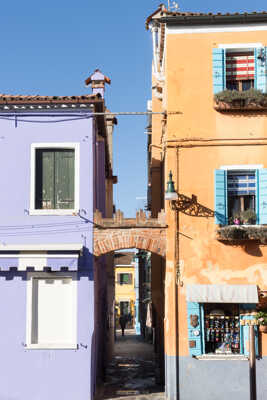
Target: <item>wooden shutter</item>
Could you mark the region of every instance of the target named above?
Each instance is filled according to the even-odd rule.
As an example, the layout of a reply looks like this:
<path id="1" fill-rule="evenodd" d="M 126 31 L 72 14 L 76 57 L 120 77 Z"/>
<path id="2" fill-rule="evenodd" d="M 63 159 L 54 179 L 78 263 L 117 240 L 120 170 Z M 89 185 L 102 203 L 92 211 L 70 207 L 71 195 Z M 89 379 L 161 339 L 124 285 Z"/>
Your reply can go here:
<path id="1" fill-rule="evenodd" d="M 266 93 L 267 80 L 266 73 L 267 73 L 266 68 L 267 47 L 263 47 L 255 49 L 255 82 L 254 87 L 259 90 L 260 90 L 264 93 Z"/>
<path id="2" fill-rule="evenodd" d="M 242 79 L 249 80 L 254 79 L 255 60 L 254 51 L 240 51 L 230 52 L 230 51 L 226 53 L 226 79 L 231 81 L 234 80 L 244 80 Z"/>
<path id="3" fill-rule="evenodd" d="M 227 215 L 227 171 L 223 170 L 215 170 L 215 223 L 217 224 L 226 225 L 228 220 Z"/>
<path id="4" fill-rule="evenodd" d="M 202 336 L 205 332 L 202 332 L 202 324 L 201 317 L 202 319 L 201 310 L 201 306 L 199 303 L 191 302 L 187 302 L 187 314 L 188 332 L 188 336 L 189 352 L 191 356 L 198 356 L 202 354 L 203 352 Z M 196 326 L 193 326 L 194 322 L 198 322 Z"/>
<path id="5" fill-rule="evenodd" d="M 212 52 L 213 77 L 213 93 L 215 94 L 225 89 L 226 85 L 225 84 L 225 50 L 223 49 L 214 48 Z"/>
<path id="6" fill-rule="evenodd" d="M 53 209 L 55 205 L 54 202 L 54 152 L 49 150 L 44 149 L 38 149 L 36 152 L 36 194 L 35 205 L 37 209 Z"/>
<path id="7" fill-rule="evenodd" d="M 256 174 L 257 178 L 257 185 L 256 196 L 257 194 L 256 203 L 257 223 L 260 224 L 267 224 L 267 169 L 259 169 Z"/>
<path id="8" fill-rule="evenodd" d="M 70 149 L 66 149 L 64 150 L 57 150 L 55 153 L 55 208 L 66 209 L 74 209 L 74 150 Z"/>

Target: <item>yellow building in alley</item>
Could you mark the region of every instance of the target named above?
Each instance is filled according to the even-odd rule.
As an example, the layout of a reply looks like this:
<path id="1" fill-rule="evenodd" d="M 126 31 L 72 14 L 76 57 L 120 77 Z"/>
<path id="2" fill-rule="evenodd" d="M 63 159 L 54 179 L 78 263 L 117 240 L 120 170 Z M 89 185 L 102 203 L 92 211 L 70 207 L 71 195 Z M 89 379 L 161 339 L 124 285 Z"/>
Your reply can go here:
<path id="1" fill-rule="evenodd" d="M 118 319 L 122 315 L 126 315 L 130 318 L 127 324 L 127 327 L 133 327 L 135 316 L 135 303 L 136 299 L 135 282 L 135 264 L 134 260 L 135 254 L 134 252 L 115 252 L 114 256 L 115 278 L 115 292 L 116 314 L 116 326 L 119 327 Z"/>

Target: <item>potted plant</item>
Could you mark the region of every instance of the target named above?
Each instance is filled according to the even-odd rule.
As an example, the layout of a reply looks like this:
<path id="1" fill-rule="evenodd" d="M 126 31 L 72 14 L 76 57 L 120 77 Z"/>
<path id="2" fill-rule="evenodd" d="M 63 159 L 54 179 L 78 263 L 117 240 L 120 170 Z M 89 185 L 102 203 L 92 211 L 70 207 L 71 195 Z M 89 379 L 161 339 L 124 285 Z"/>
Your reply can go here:
<path id="1" fill-rule="evenodd" d="M 241 212 L 241 218 L 243 222 L 243 224 L 248 225 L 254 225 L 256 222 L 256 216 L 255 211 L 251 209 L 244 210 L 246 211 Z"/>
<path id="2" fill-rule="evenodd" d="M 259 311 L 256 315 L 256 318 L 259 324 L 259 331 L 263 333 L 267 333 L 267 310 L 261 310 L 263 311 Z"/>
<path id="3" fill-rule="evenodd" d="M 239 214 L 234 214 L 233 220 L 233 224 L 236 225 L 240 225 L 241 223 L 241 219 Z"/>

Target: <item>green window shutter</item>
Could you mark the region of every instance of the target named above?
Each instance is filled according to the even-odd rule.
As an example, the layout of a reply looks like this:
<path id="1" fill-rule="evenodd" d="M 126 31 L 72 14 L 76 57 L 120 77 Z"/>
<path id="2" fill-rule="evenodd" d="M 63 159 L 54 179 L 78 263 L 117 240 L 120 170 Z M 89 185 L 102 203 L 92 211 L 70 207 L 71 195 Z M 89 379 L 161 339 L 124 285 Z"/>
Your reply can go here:
<path id="1" fill-rule="evenodd" d="M 64 150 L 57 150 L 55 153 L 55 208 L 66 209 L 74 209 L 74 150 L 68 149 Z"/>
<path id="2" fill-rule="evenodd" d="M 225 51 L 224 49 L 214 48 L 212 51 L 212 55 L 213 77 L 213 93 L 215 94 L 219 92 L 224 90 L 226 87 L 226 83 L 225 62 Z"/>
<path id="3" fill-rule="evenodd" d="M 217 224 L 226 225 L 228 220 L 227 201 L 227 172 L 224 170 L 215 170 L 215 183 L 214 181 L 215 189 L 215 223 Z"/>
<path id="4" fill-rule="evenodd" d="M 260 90 L 264 93 L 266 93 L 267 78 L 267 60 L 266 62 L 267 49 L 266 47 L 262 47 L 260 48 L 256 48 L 254 52 L 255 56 L 255 80 L 254 87 L 259 90 Z"/>
<path id="5" fill-rule="evenodd" d="M 48 150 L 38 149 L 36 152 L 36 186 L 35 207 L 38 209 L 52 209 L 55 207 L 54 200 L 54 152 Z"/>
<path id="6" fill-rule="evenodd" d="M 256 189 L 256 203 L 257 223 L 260 224 L 267 224 L 267 169 L 260 169 L 256 171 L 256 180 L 257 184 Z"/>

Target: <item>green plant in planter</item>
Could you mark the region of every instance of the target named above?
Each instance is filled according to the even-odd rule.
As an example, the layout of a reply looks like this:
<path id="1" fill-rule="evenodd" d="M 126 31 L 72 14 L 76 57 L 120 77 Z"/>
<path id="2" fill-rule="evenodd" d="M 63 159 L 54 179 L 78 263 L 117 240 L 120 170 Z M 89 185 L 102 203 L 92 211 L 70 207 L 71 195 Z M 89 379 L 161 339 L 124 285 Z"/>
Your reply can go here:
<path id="1" fill-rule="evenodd" d="M 259 325 L 267 326 L 267 310 L 262 310 L 264 311 L 260 311 L 256 314 L 256 318 L 258 321 Z"/>
<path id="2" fill-rule="evenodd" d="M 241 227 L 235 226 L 228 226 L 220 228 L 218 231 L 217 230 L 219 237 L 223 240 L 234 240 L 247 239 L 247 234 L 245 230 Z"/>
<path id="3" fill-rule="evenodd" d="M 256 222 L 256 216 L 255 211 L 251 209 L 248 209 L 240 213 L 241 220 L 242 220 L 244 224 L 255 224 Z"/>
<path id="4" fill-rule="evenodd" d="M 267 95 L 258 90 L 252 88 L 248 90 L 244 91 L 229 90 L 227 89 L 220 92 L 214 95 L 214 98 L 217 103 L 222 102 L 232 105 L 237 102 L 238 102 L 242 105 L 251 104 L 255 104 L 263 106 L 263 105 L 267 104 Z"/>

